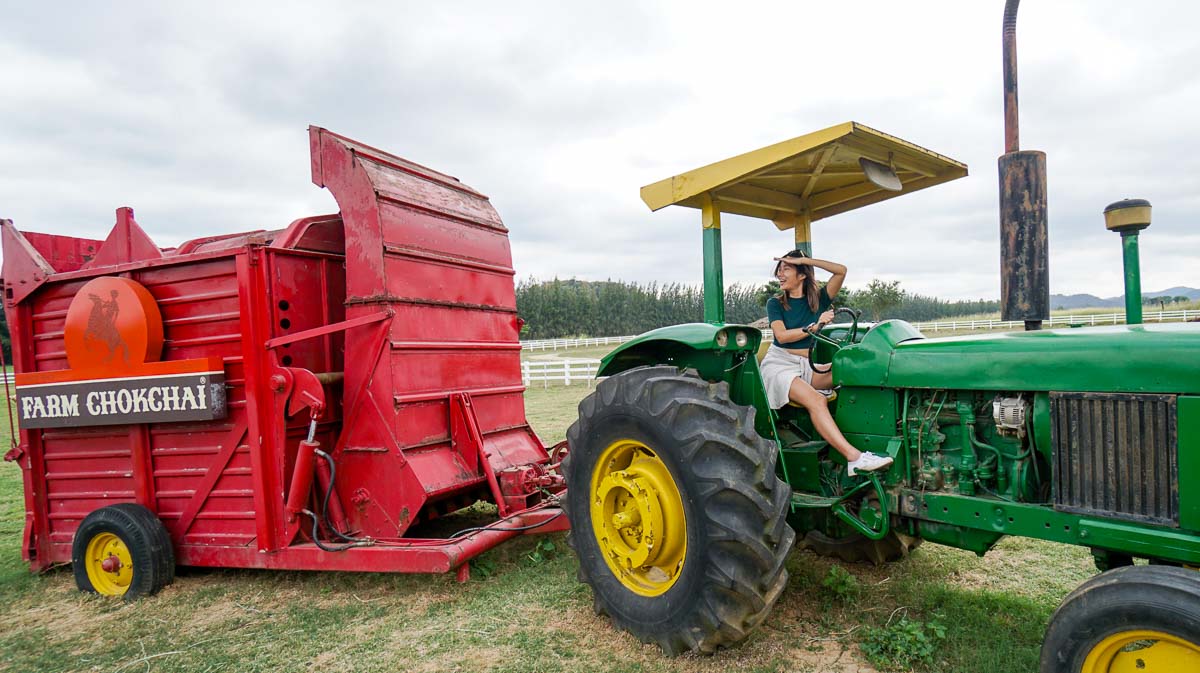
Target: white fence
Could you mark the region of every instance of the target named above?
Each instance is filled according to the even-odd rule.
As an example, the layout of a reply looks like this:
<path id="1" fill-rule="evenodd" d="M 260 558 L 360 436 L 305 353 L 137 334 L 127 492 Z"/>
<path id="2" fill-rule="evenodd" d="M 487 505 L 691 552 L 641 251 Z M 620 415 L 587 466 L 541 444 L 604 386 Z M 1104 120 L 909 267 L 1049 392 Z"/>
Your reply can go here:
<path id="1" fill-rule="evenodd" d="M 914 326 L 924 332 L 935 332 L 943 330 L 1020 329 L 1024 327 L 1023 321 L 1005 321 L 997 320 L 967 320 L 918 323 Z M 1105 314 L 1090 314 L 1055 316 L 1044 322 L 1044 326 L 1097 325 L 1112 325 L 1125 323 L 1125 312 Z M 1187 321 L 1200 318 L 1200 310 L 1176 310 L 1174 311 L 1143 311 L 1143 322 L 1174 322 Z"/>
<path id="2" fill-rule="evenodd" d="M 522 372 L 523 382 L 526 387 L 535 382 L 542 382 L 544 387 L 549 387 L 550 383 L 569 385 L 582 383 L 589 386 L 596 377 L 601 360 L 597 359 L 576 359 L 559 358 L 544 360 L 527 360 L 522 362 Z"/>
<path id="3" fill-rule="evenodd" d="M 616 336 L 610 337 L 571 339 L 557 339 L 521 341 L 522 349 L 527 351 L 544 350 L 553 350 L 592 346 L 617 345 L 633 340 L 636 336 Z"/>

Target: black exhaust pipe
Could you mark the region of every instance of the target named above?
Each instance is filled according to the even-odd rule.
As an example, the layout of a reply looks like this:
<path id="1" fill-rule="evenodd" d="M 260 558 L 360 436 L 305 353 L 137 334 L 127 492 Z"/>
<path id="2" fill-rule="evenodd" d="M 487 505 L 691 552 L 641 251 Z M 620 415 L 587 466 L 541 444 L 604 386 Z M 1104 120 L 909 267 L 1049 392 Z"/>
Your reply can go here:
<path id="1" fill-rule="evenodd" d="M 1024 320 L 1026 330 L 1038 330 L 1049 316 L 1049 291 L 1046 156 L 1044 152 L 1019 150 L 1016 36 L 1016 16 L 1020 0 L 1006 0 L 1003 23 L 1003 70 L 1005 141 L 1005 154 L 998 159 L 1000 186 L 1001 279 L 1001 302 L 1002 320 Z"/>

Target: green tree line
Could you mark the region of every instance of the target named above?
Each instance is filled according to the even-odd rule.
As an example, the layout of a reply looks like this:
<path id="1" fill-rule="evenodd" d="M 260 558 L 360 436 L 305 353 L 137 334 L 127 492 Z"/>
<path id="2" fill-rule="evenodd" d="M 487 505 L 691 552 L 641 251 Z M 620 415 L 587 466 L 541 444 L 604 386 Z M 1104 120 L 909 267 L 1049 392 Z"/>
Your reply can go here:
<path id="1" fill-rule="evenodd" d="M 1163 295 L 1157 296 L 1142 295 L 1141 302 L 1144 306 L 1159 306 L 1164 307 L 1168 304 L 1183 303 L 1192 301 L 1188 296 L 1167 296 Z"/>
<path id="2" fill-rule="evenodd" d="M 999 300 L 961 300 L 949 301 L 905 291 L 900 288 L 899 281 L 884 281 L 874 278 L 865 288 L 850 293 L 848 298 L 849 306 L 864 310 L 864 316 L 876 321 L 884 319 L 900 319 L 912 322 L 930 321 L 980 313 L 999 312 Z"/>
<path id="3" fill-rule="evenodd" d="M 662 326 L 703 321 L 703 294 L 700 287 L 685 284 L 629 283 L 614 281 L 591 282 L 572 279 L 545 281 L 527 279 L 517 284 L 516 295 L 518 314 L 525 322 L 520 336 L 525 339 L 557 338 L 579 336 L 619 336 L 637 334 Z M 765 315 L 763 305 L 758 300 L 759 285 L 735 284 L 725 289 L 726 321 L 738 323 L 755 321 Z"/>
<path id="4" fill-rule="evenodd" d="M 701 321 L 703 317 L 703 292 L 699 286 L 684 284 L 632 283 L 608 280 L 600 282 L 569 280 L 540 281 L 530 278 L 517 283 L 516 294 L 518 315 L 526 322 L 520 335 L 524 339 L 615 336 L 638 334 L 661 326 Z M 998 310 L 998 301 L 947 301 L 903 292 L 896 281 L 888 282 L 875 280 L 861 290 L 853 291 L 843 288 L 835 300 L 835 305 L 863 309 L 865 319 L 902 318 L 913 322 Z M 726 321 L 747 324 L 765 317 L 765 300 L 778 292 L 778 284 L 773 281 L 765 285 L 733 284 L 725 292 Z"/>

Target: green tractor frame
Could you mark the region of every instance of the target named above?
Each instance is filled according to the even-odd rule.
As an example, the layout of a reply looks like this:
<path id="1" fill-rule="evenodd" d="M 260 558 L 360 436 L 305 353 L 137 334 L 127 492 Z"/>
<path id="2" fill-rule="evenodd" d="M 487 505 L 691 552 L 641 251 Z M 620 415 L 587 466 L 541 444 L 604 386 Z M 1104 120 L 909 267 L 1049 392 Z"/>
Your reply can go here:
<path id="1" fill-rule="evenodd" d="M 832 362 L 836 398 L 828 403 L 839 428 L 855 447 L 894 458 L 889 470 L 846 477 L 845 461 L 819 437 L 802 407 L 769 408 L 757 360 L 762 334 L 757 328 L 724 323 L 720 214 L 729 213 L 770 220 L 811 254 L 811 226 L 814 221 L 967 175 L 966 165 L 853 121 L 692 170 L 642 188 L 642 198 L 653 211 L 673 204 L 698 208 L 703 220 L 704 322 L 660 328 L 637 337 L 604 357 L 596 390 L 579 405 L 579 418 L 568 431 L 568 509 L 581 580 L 592 587 L 596 607 L 619 627 L 671 654 L 714 651 L 741 642 L 767 615 L 787 583 L 785 558 L 796 545 L 847 561 L 885 562 L 901 558 L 923 540 L 986 554 L 1004 535 L 1022 536 L 1089 547 L 1101 572 L 1067 597 L 1052 617 L 1042 648 L 1041 671 L 1200 671 L 1200 533 L 1200 324 L 1140 324 L 1140 306 L 1129 306 L 1127 326 L 1040 330 L 1049 308 L 1046 277 L 1045 154 L 1017 149 L 1015 129 L 1006 126 L 1007 152 L 1001 159 L 1002 306 L 1005 319 L 1025 320 L 1024 332 L 929 339 L 900 319 L 860 327 L 852 310 L 848 324 L 825 327 L 812 354 L 815 362 Z M 1137 233 L 1149 225 L 1149 203 L 1126 200 L 1105 211 L 1108 227 L 1122 235 L 1129 297 L 1137 304 Z M 1015 73 L 1005 89 L 1013 91 L 1011 125 L 1015 127 Z"/>

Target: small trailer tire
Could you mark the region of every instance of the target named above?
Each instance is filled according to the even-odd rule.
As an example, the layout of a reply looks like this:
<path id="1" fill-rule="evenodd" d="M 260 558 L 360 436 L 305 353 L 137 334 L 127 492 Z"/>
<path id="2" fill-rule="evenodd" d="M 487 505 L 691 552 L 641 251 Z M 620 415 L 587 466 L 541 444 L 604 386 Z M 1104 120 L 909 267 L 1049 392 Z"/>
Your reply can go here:
<path id="1" fill-rule="evenodd" d="M 96 510 L 87 515 L 76 532 L 72 547 L 72 566 L 77 587 L 82 591 L 132 600 L 154 594 L 173 581 L 175 569 L 174 554 L 169 534 L 160 520 L 144 506 L 130 503 L 121 503 Z"/>
<path id="2" fill-rule="evenodd" d="M 1200 671 L 1200 573 L 1188 569 L 1164 566 L 1128 566 L 1110 570 L 1090 579 L 1066 597 L 1052 617 L 1043 642 L 1040 667 L 1041 673 L 1098 673 L 1112 670 L 1183 671 Z"/>
<path id="3" fill-rule="evenodd" d="M 785 520 L 792 490 L 775 476 L 777 447 L 754 431 L 754 409 L 730 401 L 727 384 L 710 382 L 668 365 L 627 370 L 600 382 L 595 392 L 581 402 L 579 419 L 567 430 L 570 451 L 563 465 L 568 485 L 566 507 L 572 528 L 568 540 L 579 559 L 579 580 L 592 588 L 596 612 L 610 617 L 615 625 L 672 656 L 688 651 L 708 653 L 740 643 L 765 619 L 787 583 L 785 561 L 796 536 Z"/>

